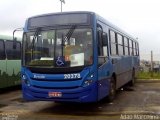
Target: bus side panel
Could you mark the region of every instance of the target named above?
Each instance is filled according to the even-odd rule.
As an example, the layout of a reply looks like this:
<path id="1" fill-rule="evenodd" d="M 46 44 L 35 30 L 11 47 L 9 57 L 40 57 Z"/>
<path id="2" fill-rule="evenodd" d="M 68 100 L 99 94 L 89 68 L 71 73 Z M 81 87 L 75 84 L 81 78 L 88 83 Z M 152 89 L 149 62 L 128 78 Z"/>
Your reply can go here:
<path id="1" fill-rule="evenodd" d="M 133 66 L 135 70 L 135 75 L 136 77 L 139 70 L 139 65 L 140 61 L 138 56 L 134 56 L 136 57 L 133 57 Z"/>
<path id="2" fill-rule="evenodd" d="M 100 100 L 105 97 L 109 94 L 109 88 L 110 90 L 109 86 L 110 78 L 110 73 L 112 73 L 112 66 L 110 61 L 107 62 L 103 65 L 98 68 L 98 100 Z"/>
<path id="3" fill-rule="evenodd" d="M 8 86 L 7 84 L 8 88 L 10 86 L 19 85 L 20 83 L 20 73 L 21 61 L 19 60 L 7 60 L 7 80 Z"/>
<path id="4" fill-rule="evenodd" d="M 6 66 L 6 60 L 0 60 L 0 88 L 3 88 L 7 86 L 7 80 L 6 77 L 7 79 Z"/>
<path id="5" fill-rule="evenodd" d="M 114 66 L 114 70 L 116 74 L 116 87 L 117 89 L 121 87 L 125 84 L 131 80 L 132 76 L 132 57 L 125 56 L 121 56 L 123 57 L 114 58 L 117 59 L 114 65 L 112 66 Z"/>
<path id="6" fill-rule="evenodd" d="M 109 88 L 110 90 L 109 85 L 110 78 L 109 80 L 109 78 L 105 78 L 98 81 L 98 100 L 100 100 L 107 96 L 109 93 Z"/>

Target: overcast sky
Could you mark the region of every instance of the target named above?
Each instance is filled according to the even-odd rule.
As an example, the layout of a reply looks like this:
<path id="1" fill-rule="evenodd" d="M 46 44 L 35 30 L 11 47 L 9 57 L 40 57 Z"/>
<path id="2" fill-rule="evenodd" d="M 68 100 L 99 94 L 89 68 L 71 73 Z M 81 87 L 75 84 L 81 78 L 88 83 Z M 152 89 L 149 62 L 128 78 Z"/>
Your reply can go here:
<path id="1" fill-rule="evenodd" d="M 160 8 L 160 0 L 65 0 L 66 4 L 63 5 L 63 11 L 93 11 L 97 13 L 105 18 L 112 23 L 116 25 L 122 29 L 136 38 L 137 36 L 140 46 L 141 59 L 150 59 L 149 56 L 151 50 L 153 50 L 154 56 L 154 60 L 159 60 L 160 62 L 160 12 L 159 14 Z M 26 18 L 34 15 L 47 13 L 60 12 L 60 4 L 59 0 L 0 0 L 0 34 L 11 35 L 12 35 L 12 31 L 16 28 L 21 27 L 23 27 L 25 22 Z"/>

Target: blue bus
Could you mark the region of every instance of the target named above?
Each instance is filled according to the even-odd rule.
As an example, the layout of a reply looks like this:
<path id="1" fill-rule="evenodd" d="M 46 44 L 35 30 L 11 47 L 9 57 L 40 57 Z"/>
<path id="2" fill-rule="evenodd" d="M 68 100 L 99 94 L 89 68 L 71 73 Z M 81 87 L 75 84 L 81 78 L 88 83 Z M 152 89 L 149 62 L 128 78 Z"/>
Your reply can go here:
<path id="1" fill-rule="evenodd" d="M 127 83 L 133 85 L 135 81 L 135 77 L 138 70 L 139 62 L 139 45 L 137 41 L 132 37 L 117 27 L 110 23 L 100 16 L 93 12 L 67 12 L 48 14 L 40 15 L 31 17 L 27 19 L 25 24 L 23 36 L 22 47 L 22 67 L 21 71 L 22 77 L 22 84 L 23 98 L 30 101 L 43 101 L 70 102 L 95 102 L 100 100 L 106 97 L 111 101 L 115 98 L 116 90 L 121 87 Z"/>

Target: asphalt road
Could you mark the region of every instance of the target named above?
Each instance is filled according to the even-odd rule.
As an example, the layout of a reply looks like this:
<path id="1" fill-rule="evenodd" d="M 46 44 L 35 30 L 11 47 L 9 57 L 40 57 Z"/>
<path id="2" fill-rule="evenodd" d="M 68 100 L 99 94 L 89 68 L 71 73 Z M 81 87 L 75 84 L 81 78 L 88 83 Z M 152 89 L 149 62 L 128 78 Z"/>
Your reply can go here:
<path id="1" fill-rule="evenodd" d="M 104 100 L 101 101 L 97 103 L 87 104 L 77 104 L 73 103 L 67 104 L 57 104 L 59 103 L 41 101 L 35 102 L 27 102 L 22 99 L 21 91 L 13 89 L 6 92 L 1 92 L 0 95 L 0 120 L 160 120 L 160 82 L 139 82 L 133 87 L 126 87 L 122 89 L 117 91 L 117 95 L 115 100 L 111 103 L 109 103 Z"/>

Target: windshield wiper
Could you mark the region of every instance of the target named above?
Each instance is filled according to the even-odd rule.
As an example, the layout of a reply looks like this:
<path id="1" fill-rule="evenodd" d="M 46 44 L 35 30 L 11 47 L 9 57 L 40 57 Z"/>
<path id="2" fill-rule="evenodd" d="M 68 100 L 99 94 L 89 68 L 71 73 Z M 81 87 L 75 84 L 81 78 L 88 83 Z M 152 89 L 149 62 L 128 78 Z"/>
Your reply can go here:
<path id="1" fill-rule="evenodd" d="M 71 27 L 67 33 L 64 37 L 64 39 L 65 41 L 70 39 L 74 31 L 77 26 L 75 25 L 71 26 Z"/>
<path id="2" fill-rule="evenodd" d="M 64 56 L 63 51 L 63 47 L 65 46 L 65 42 L 67 42 L 71 37 L 76 27 L 76 25 L 75 25 L 71 26 L 71 27 L 65 36 L 62 34 L 62 56 Z"/>

